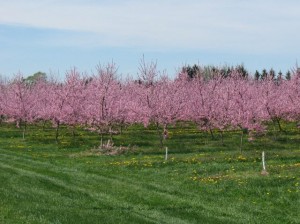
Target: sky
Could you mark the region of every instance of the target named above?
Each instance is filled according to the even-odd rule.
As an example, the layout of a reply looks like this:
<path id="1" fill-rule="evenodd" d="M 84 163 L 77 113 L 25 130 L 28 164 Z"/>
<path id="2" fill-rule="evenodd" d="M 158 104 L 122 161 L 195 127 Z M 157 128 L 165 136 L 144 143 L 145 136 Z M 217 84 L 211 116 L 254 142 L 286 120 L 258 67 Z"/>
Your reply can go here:
<path id="1" fill-rule="evenodd" d="M 64 77 L 67 71 L 75 67 L 82 72 L 93 73 L 97 65 L 103 65 L 114 62 L 118 68 L 118 73 L 123 76 L 134 76 L 138 74 L 140 61 L 144 57 L 146 62 L 157 62 L 158 69 L 167 73 L 171 77 L 175 76 L 181 66 L 197 64 L 201 65 L 232 66 L 243 64 L 250 72 L 254 73 L 256 69 L 260 71 L 264 68 L 285 71 L 295 68 L 300 52 L 300 0 L 292 0 L 193 0 L 68 0 L 0 0 L 0 75 L 8 77 L 21 73 L 26 77 L 40 71 Z"/>

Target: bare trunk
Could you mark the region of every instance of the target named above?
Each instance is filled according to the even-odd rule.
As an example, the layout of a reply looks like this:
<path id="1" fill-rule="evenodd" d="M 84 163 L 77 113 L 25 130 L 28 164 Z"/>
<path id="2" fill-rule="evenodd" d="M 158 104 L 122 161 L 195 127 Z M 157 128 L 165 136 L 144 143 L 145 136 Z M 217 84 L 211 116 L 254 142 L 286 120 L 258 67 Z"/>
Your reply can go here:
<path id="1" fill-rule="evenodd" d="M 159 124 L 157 121 L 156 126 L 157 132 L 160 142 L 160 147 L 163 148 L 163 135 L 160 130 L 159 128 Z"/>
<path id="2" fill-rule="evenodd" d="M 240 144 L 240 153 L 242 153 L 243 137 L 244 133 L 243 129 L 241 133 Z"/>
<path id="3" fill-rule="evenodd" d="M 221 139 L 221 143 L 223 147 L 224 145 L 224 140 L 223 131 L 220 131 Z"/>
<path id="4" fill-rule="evenodd" d="M 112 127 L 109 127 L 110 139 L 111 142 L 113 142 L 113 136 L 112 138 L 113 132 L 112 134 L 113 130 L 112 132 Z"/>
<path id="5" fill-rule="evenodd" d="M 101 129 L 100 138 L 100 148 L 104 147 L 103 146 L 103 133 Z"/>
<path id="6" fill-rule="evenodd" d="M 121 124 L 120 127 L 120 134 L 124 133 L 123 132 L 123 124 Z"/>
<path id="7" fill-rule="evenodd" d="M 213 132 L 213 131 L 209 126 L 209 131 L 211 135 L 211 139 L 214 140 L 215 138 Z"/>
<path id="8" fill-rule="evenodd" d="M 72 131 L 72 136 L 74 140 L 76 135 L 75 129 L 75 126 L 73 124 Z"/>
<path id="9" fill-rule="evenodd" d="M 283 130 L 280 123 L 280 119 L 278 118 L 276 118 L 276 121 L 280 132 L 284 131 Z"/>
<path id="10" fill-rule="evenodd" d="M 43 123 L 43 125 L 42 130 L 45 131 L 46 122 L 48 121 L 44 120 Z"/>
<path id="11" fill-rule="evenodd" d="M 25 136 L 27 128 L 27 122 L 25 121 L 24 123 L 22 135 L 23 140 L 25 140 Z"/>
<path id="12" fill-rule="evenodd" d="M 60 122 L 58 121 L 55 123 L 57 124 L 56 129 L 55 137 L 56 143 L 58 143 L 58 139 L 59 133 Z"/>

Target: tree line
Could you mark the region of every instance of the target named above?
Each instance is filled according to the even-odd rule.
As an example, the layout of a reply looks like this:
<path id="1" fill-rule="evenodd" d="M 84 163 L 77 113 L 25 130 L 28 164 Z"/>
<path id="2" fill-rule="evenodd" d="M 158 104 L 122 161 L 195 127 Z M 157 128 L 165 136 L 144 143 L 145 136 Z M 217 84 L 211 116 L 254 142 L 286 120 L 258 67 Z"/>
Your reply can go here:
<path id="1" fill-rule="evenodd" d="M 98 66 L 95 73 L 91 75 L 84 74 L 75 69 L 68 70 L 63 82 L 47 79 L 43 73 L 37 74 L 35 78 L 26 79 L 20 74 L 7 81 L 0 81 L 0 110 L 1 120 L 7 122 L 13 122 L 23 127 L 23 137 L 25 136 L 27 124 L 43 121 L 51 122 L 56 131 L 55 137 L 58 141 L 60 125 L 66 125 L 75 128 L 79 125 L 98 133 L 101 137 L 105 134 L 113 134 L 117 127 L 139 123 L 147 127 L 150 123 L 155 125 L 162 144 L 167 134 L 168 126 L 173 125 L 180 121 L 187 121 L 195 123 L 200 130 L 211 132 L 217 130 L 221 132 L 229 130 L 240 130 L 243 135 L 246 129 L 247 133 L 265 132 L 267 122 L 273 122 L 281 129 L 281 120 L 298 121 L 300 117 L 300 69 L 291 70 L 289 78 L 276 77 L 270 72 L 265 76 L 250 76 L 243 67 L 236 67 L 225 70 L 219 69 L 210 70 L 212 75 L 203 75 L 208 73 L 196 67 L 184 67 L 174 79 L 170 79 L 167 75 L 158 71 L 155 63 L 149 63 L 141 62 L 138 79 L 127 78 L 123 81 L 118 77 L 116 65 L 112 63 L 105 66 Z"/>

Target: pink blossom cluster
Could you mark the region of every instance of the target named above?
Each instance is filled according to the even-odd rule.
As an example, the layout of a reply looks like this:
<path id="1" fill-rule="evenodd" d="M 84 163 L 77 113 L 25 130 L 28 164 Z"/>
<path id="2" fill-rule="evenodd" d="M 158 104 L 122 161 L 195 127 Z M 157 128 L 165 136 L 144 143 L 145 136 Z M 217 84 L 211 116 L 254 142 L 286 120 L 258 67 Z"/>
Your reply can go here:
<path id="1" fill-rule="evenodd" d="M 103 67 L 98 66 L 96 74 L 88 76 L 80 73 L 75 68 L 67 72 L 64 82 L 52 81 L 42 79 L 32 83 L 27 83 L 21 75 L 16 76 L 10 81 L 0 83 L 0 113 L 3 120 L 10 121 L 32 123 L 43 120 L 52 121 L 55 126 L 62 124 L 71 125 L 82 125 L 103 132 L 114 125 L 140 123 L 146 126 L 152 122 L 163 127 L 180 121 L 191 121 L 197 124 L 200 129 L 207 130 L 217 129 L 219 130 L 244 129 L 260 131 L 264 129 L 264 124 L 268 121 L 276 121 L 285 120 L 298 121 L 300 116 L 300 70 L 294 72 L 290 80 L 276 80 L 271 79 L 257 80 L 251 77 L 242 77 L 238 71 L 233 71 L 229 77 L 217 76 L 209 80 L 205 80 L 200 77 L 190 78 L 183 72 L 179 73 L 175 79 L 171 79 L 157 71 L 154 65 L 144 65 L 140 71 L 138 80 L 130 79 L 120 80 L 117 74 L 117 69 L 113 63 Z"/>

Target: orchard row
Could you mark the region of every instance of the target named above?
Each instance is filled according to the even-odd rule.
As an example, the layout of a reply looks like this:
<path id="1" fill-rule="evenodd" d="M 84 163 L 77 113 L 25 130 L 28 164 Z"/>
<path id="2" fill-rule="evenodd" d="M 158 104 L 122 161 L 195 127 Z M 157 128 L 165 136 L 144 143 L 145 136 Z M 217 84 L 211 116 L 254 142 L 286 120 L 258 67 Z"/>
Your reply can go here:
<path id="1" fill-rule="evenodd" d="M 219 129 L 217 130 L 247 129 L 251 131 L 263 131 L 265 122 L 273 121 L 280 125 L 280 120 L 298 121 L 300 116 L 300 73 L 298 69 L 294 71 L 290 80 L 267 78 L 260 80 L 242 76 L 238 70 L 234 70 L 225 78 L 220 75 L 208 80 L 197 77 L 192 78 L 183 72 L 179 73 L 175 79 L 170 79 L 163 75 L 159 77 L 155 66 L 151 64 L 142 66 L 138 80 L 129 79 L 121 81 L 118 77 L 116 68 L 113 64 L 98 68 L 96 74 L 89 76 L 84 75 L 74 69 L 67 72 L 64 82 L 41 79 L 28 83 L 20 75 L 15 77 L 11 80 L 0 84 L 0 108 L 1 118 L 8 122 L 16 122 L 17 125 L 37 122 L 42 120 L 53 122 L 58 131 L 59 125 L 64 124 L 72 126 L 81 125 L 99 132 L 100 134 L 111 132 L 114 126 L 128 124 L 141 123 L 146 126 L 152 123 L 167 130 L 167 125 L 176 123 L 178 121 L 191 121 L 197 124 L 200 129 L 207 130 Z"/>

